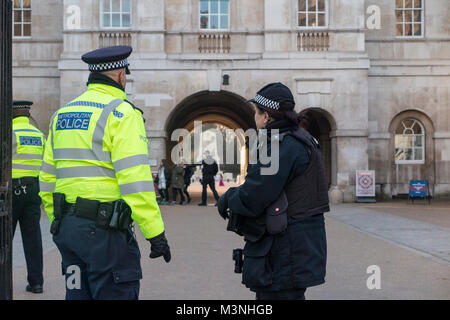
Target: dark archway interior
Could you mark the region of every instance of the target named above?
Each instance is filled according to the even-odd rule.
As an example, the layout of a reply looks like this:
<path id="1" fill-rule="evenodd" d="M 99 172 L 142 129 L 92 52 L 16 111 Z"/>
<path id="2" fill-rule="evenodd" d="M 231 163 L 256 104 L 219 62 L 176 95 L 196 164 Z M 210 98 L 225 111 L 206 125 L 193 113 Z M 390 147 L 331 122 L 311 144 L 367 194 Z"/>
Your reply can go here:
<path id="1" fill-rule="evenodd" d="M 332 183 L 332 154 L 331 141 L 330 134 L 332 130 L 332 125 L 326 117 L 321 111 L 313 109 L 303 111 L 306 112 L 310 120 L 310 125 L 309 132 L 318 140 L 321 147 L 322 154 L 326 176 L 329 189 Z"/>
<path id="2" fill-rule="evenodd" d="M 210 116 L 211 120 L 217 115 L 228 118 L 239 125 L 239 127 L 245 130 L 255 127 L 253 110 L 249 103 L 238 95 L 224 91 L 217 92 L 203 91 L 190 96 L 179 103 L 169 116 L 166 126 L 166 132 L 170 135 L 176 129 L 185 127 L 191 122 L 196 119 L 202 118 L 205 116 Z"/>
<path id="3" fill-rule="evenodd" d="M 174 130 L 182 128 L 187 128 L 191 126 L 195 120 L 200 120 L 207 123 L 215 123 L 224 125 L 232 129 L 242 129 L 245 131 L 251 128 L 256 128 L 254 120 L 254 111 L 250 104 L 243 98 L 233 93 L 225 91 L 216 92 L 206 91 L 202 91 L 188 97 L 179 103 L 171 113 L 168 118 L 166 125 L 166 131 L 168 136 L 167 147 L 167 154 L 166 159 L 170 159 L 171 150 L 175 146 L 177 142 L 171 141 L 171 137 Z"/>

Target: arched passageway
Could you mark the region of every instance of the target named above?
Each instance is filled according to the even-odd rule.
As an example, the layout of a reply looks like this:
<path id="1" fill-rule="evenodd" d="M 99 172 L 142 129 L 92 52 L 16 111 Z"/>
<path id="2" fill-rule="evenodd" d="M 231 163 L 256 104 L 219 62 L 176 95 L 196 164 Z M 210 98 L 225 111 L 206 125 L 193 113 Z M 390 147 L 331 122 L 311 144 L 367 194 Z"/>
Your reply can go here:
<path id="1" fill-rule="evenodd" d="M 215 124 L 232 130 L 241 129 L 244 131 L 255 127 L 253 110 L 250 104 L 243 98 L 233 93 L 225 91 L 215 92 L 203 91 L 194 94 L 186 98 L 177 105 L 168 117 L 165 128 L 168 135 L 166 153 L 166 159 L 171 159 L 172 149 L 177 145 L 178 141 L 172 141 L 172 134 L 179 129 L 184 129 L 190 132 L 193 131 L 196 122 L 201 121 L 202 125 Z M 241 174 L 245 172 L 247 155 L 244 163 L 241 163 Z M 244 152 L 249 153 L 246 146 Z"/>

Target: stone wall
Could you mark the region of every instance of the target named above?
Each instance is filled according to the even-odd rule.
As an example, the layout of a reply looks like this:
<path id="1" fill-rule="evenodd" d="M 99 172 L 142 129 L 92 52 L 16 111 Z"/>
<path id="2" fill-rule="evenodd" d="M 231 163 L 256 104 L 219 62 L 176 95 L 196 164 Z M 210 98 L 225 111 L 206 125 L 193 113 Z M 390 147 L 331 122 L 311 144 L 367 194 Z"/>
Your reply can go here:
<path id="1" fill-rule="evenodd" d="M 450 79 L 450 1 L 425 1 L 424 37 L 415 39 L 404 39 L 396 37 L 395 28 L 395 1 L 382 0 L 384 1 L 366 1 L 366 5 L 375 4 L 381 7 L 381 30 L 368 31 L 366 45 L 371 61 L 371 67 L 369 71 L 369 154 L 370 168 L 377 171 L 377 183 L 381 185 L 380 196 L 389 197 L 393 194 L 407 193 L 409 180 L 416 179 L 429 180 L 434 186 L 431 191 L 437 197 L 450 196 L 450 163 L 446 152 L 450 136 L 450 103 L 449 99 Z M 415 118 L 425 126 L 426 134 L 426 152 L 424 164 L 395 164 L 394 157 L 394 123 L 409 116 Z"/>
<path id="2" fill-rule="evenodd" d="M 48 121 L 55 110 L 85 91 L 88 74 L 87 67 L 79 58 L 84 53 L 117 40 L 133 46 L 134 50 L 130 60 L 132 73 L 128 79 L 126 90 L 130 100 L 145 111 L 150 157 L 154 163 L 166 157 L 168 146 L 167 122 L 182 101 L 199 92 L 228 91 L 243 99 L 251 97 L 263 86 L 270 82 L 281 81 L 290 87 L 297 103 L 296 110 L 312 109 L 320 113 L 331 128 L 328 144 L 330 163 L 331 199 L 336 202 L 354 200 L 355 171 L 359 169 L 375 169 L 379 195 L 388 197 L 404 192 L 408 179 L 419 177 L 436 181 L 433 192 L 437 195 L 450 194 L 450 131 L 449 82 L 450 71 L 449 20 L 450 2 L 443 0 L 425 1 L 425 38 L 409 40 L 395 38 L 394 0 L 328 0 L 329 22 L 325 29 L 297 29 L 297 0 L 230 0 L 230 29 L 224 33 L 199 30 L 198 0 L 132 0 L 132 26 L 122 30 L 105 30 L 99 27 L 99 6 L 97 1 L 85 0 L 32 0 L 33 38 L 14 40 L 14 97 L 35 100 L 33 119 L 44 132 L 48 131 Z M 427 131 L 426 145 L 427 149 L 426 164 L 396 167 L 393 158 L 393 127 L 405 114 L 413 114 L 422 121 Z M 365 24 L 367 5 L 380 5 L 382 30 L 367 30 Z M 69 29 L 66 24 L 70 5 L 81 7 L 81 24 L 79 29 Z M 222 84 L 224 74 L 229 76 L 229 85 Z"/>

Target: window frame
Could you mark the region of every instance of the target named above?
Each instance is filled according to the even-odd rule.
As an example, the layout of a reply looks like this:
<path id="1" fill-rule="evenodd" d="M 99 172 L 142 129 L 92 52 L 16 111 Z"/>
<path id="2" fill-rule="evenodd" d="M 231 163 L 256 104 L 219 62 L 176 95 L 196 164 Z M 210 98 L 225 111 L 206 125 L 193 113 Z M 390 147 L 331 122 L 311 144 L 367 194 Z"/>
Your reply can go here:
<path id="1" fill-rule="evenodd" d="M 198 3 L 198 27 L 201 33 L 202 32 L 213 32 L 222 31 L 222 32 L 231 30 L 231 21 L 230 17 L 231 13 L 230 14 L 231 4 L 231 0 L 228 0 L 228 15 L 227 13 L 228 21 L 228 28 L 219 28 L 215 29 L 209 28 L 201 28 L 201 17 L 207 15 L 200 12 L 201 8 L 201 0 L 199 0 Z M 205 0 L 208 1 L 208 15 L 207 13 L 208 19 L 208 25 L 210 25 L 210 16 L 213 15 L 217 15 L 211 13 L 211 0 Z M 220 4 L 221 0 L 219 0 L 219 13 L 216 14 L 219 16 L 225 15 L 220 13 Z M 220 25 L 220 18 L 219 20 L 219 27 Z"/>
<path id="2" fill-rule="evenodd" d="M 123 9 L 123 1 L 125 0 L 117 0 L 120 1 L 120 12 L 115 12 L 111 11 L 112 9 L 112 1 L 115 1 L 113 0 L 109 0 L 110 2 L 110 11 L 109 11 L 105 13 L 105 12 L 103 8 L 104 0 L 99 0 L 99 19 L 100 29 L 105 30 L 130 30 L 132 27 L 133 19 L 132 15 L 133 7 L 133 0 L 129 0 L 130 2 L 130 12 L 126 12 L 122 11 Z M 113 12 L 115 14 L 120 14 L 120 22 L 121 26 L 104 26 L 104 14 L 108 14 L 109 15 L 111 20 L 110 21 L 112 25 L 112 16 Z M 130 25 L 128 26 L 123 26 L 123 14 L 129 14 L 130 16 Z"/>
<path id="3" fill-rule="evenodd" d="M 415 21 L 411 23 L 411 24 L 413 28 L 415 24 L 420 24 L 421 26 L 421 35 L 417 36 L 413 34 L 409 36 L 410 35 L 405 35 L 405 25 L 410 23 L 408 23 L 404 22 L 404 13 L 407 11 L 413 11 L 417 9 L 414 6 L 414 0 L 412 0 L 412 8 L 405 8 L 405 1 L 407 0 L 402 0 L 403 2 L 403 7 L 398 9 L 395 1 L 394 6 L 394 20 L 395 28 L 394 30 L 395 34 L 395 38 L 400 39 L 423 39 L 425 36 L 425 0 L 421 0 L 421 9 L 420 7 L 421 15 L 421 19 L 420 23 L 416 23 Z M 401 23 L 397 22 L 396 12 L 401 10 L 402 14 L 402 21 Z M 402 25 L 402 34 L 401 36 L 397 35 L 397 27 L 398 25 Z M 413 18 L 414 20 L 414 16 L 413 14 Z"/>
<path id="4" fill-rule="evenodd" d="M 405 118 L 400 122 L 399 126 L 403 124 L 403 134 L 399 134 L 395 133 L 398 129 L 396 128 L 394 134 L 394 158 L 395 164 L 425 164 L 426 150 L 426 133 L 424 125 L 418 120 L 414 118 Z M 416 146 L 405 148 L 397 148 L 396 141 L 396 136 L 409 137 L 421 137 L 422 141 L 422 147 L 415 147 Z M 396 160 L 396 150 L 399 149 L 407 150 L 412 149 L 413 151 L 413 158 L 415 158 L 415 149 L 418 149 L 421 148 L 422 152 L 422 159 L 420 160 L 412 159 L 414 160 Z M 421 127 L 422 134 L 405 134 L 405 130 L 410 130 L 414 127 L 416 123 Z M 408 128 L 405 127 L 404 122 L 408 120 L 414 121 L 412 126 Z"/>
<path id="5" fill-rule="evenodd" d="M 12 27 L 13 39 L 28 39 L 32 38 L 32 0 L 30 0 L 30 8 L 24 8 L 23 5 L 23 1 L 25 0 L 19 0 L 20 2 L 20 8 L 15 8 L 13 2 L 12 23 Z M 30 14 L 30 22 L 24 22 L 24 12 L 29 10 Z M 21 22 L 15 22 L 15 18 L 14 20 L 16 10 L 17 12 L 18 10 L 21 14 Z M 15 25 L 20 25 L 21 31 L 21 35 L 19 36 L 14 35 L 15 31 Z M 24 35 L 24 25 L 30 25 L 30 35 Z"/>
<path id="6" fill-rule="evenodd" d="M 329 27 L 329 0 L 324 0 L 325 2 L 325 25 L 323 26 L 308 26 L 308 16 L 309 12 L 308 5 L 309 0 L 305 0 L 306 2 L 306 8 L 305 6 L 306 11 L 300 11 L 299 8 L 299 0 L 295 0 L 296 2 L 296 14 L 295 19 L 296 23 L 295 24 L 297 29 L 302 30 L 321 30 L 328 29 Z M 299 14 L 301 13 L 305 13 L 306 15 L 306 22 L 307 26 L 299 26 Z M 316 17 L 316 21 L 318 21 L 318 14 L 324 12 L 315 10 Z M 316 7 L 317 9 L 317 4 Z"/>

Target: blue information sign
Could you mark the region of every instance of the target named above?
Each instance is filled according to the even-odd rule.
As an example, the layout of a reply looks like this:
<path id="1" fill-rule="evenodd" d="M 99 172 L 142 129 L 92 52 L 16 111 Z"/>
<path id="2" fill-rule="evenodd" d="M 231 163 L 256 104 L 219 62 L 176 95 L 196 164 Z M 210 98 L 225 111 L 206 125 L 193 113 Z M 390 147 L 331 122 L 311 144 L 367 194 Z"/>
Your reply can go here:
<path id="1" fill-rule="evenodd" d="M 428 181 L 424 180 L 412 180 L 410 181 L 409 192 L 409 198 L 416 198 L 414 197 L 424 198 L 428 196 L 429 192 L 429 186 Z"/>

